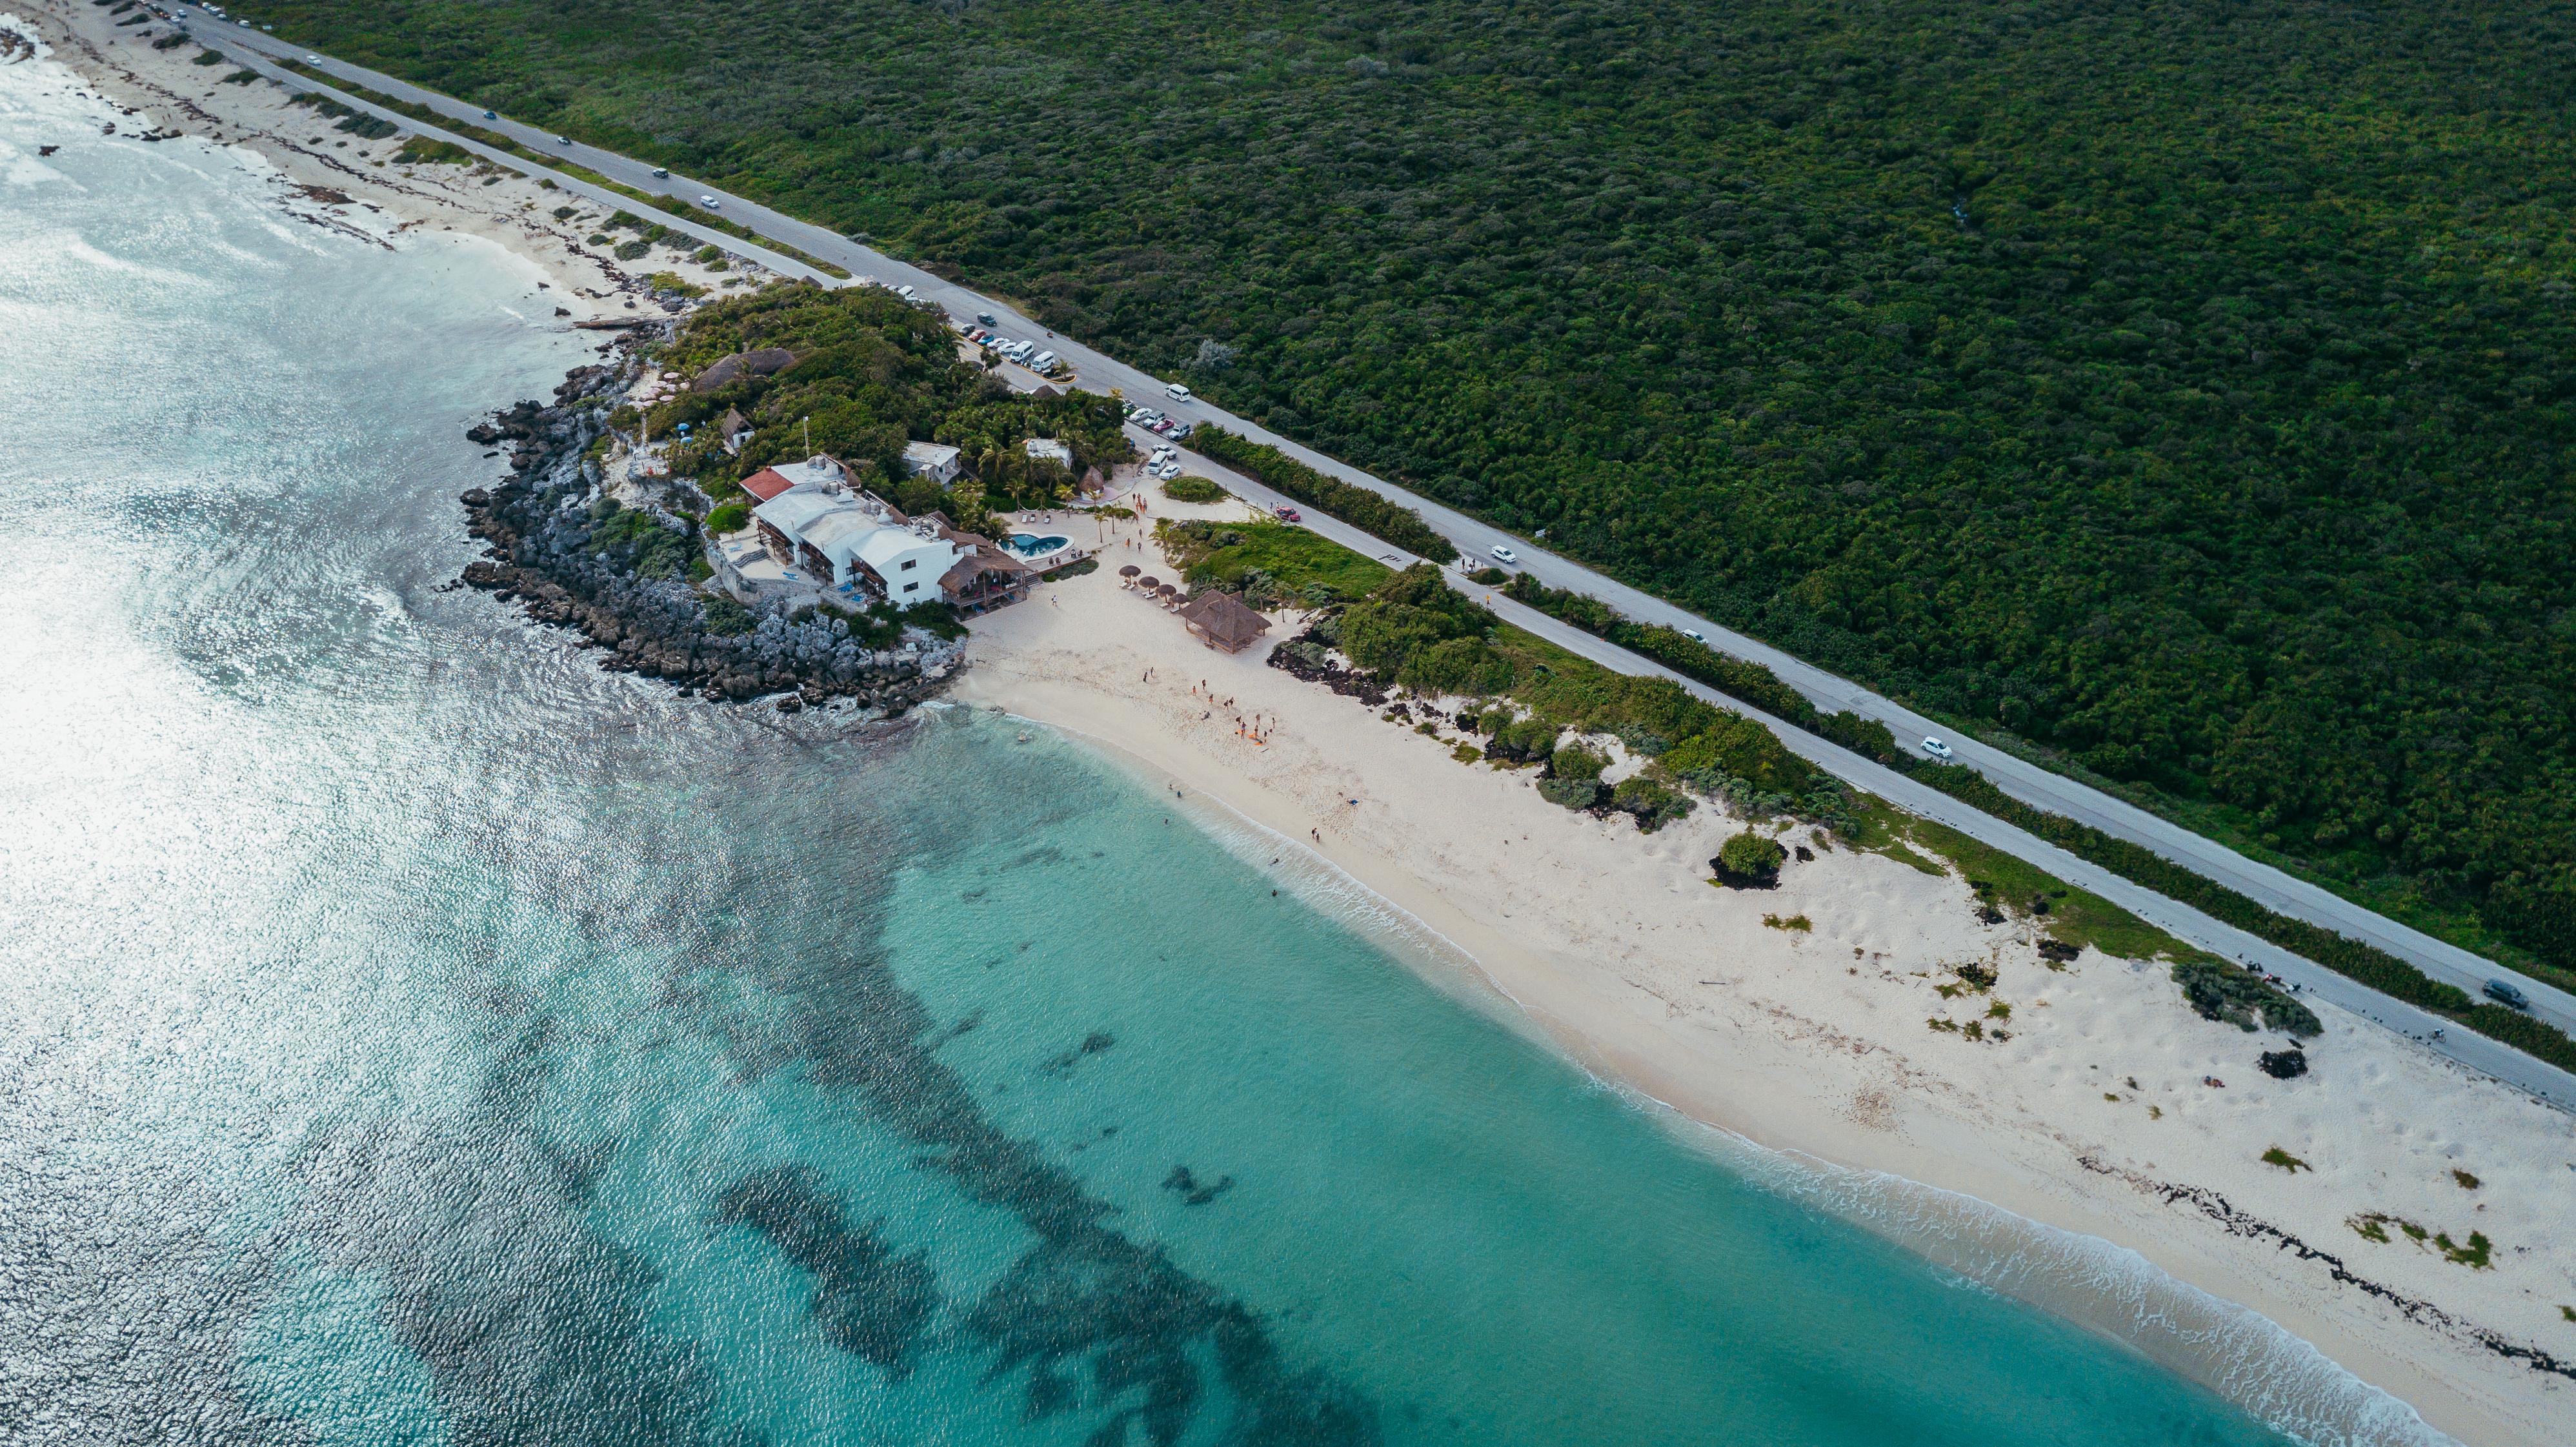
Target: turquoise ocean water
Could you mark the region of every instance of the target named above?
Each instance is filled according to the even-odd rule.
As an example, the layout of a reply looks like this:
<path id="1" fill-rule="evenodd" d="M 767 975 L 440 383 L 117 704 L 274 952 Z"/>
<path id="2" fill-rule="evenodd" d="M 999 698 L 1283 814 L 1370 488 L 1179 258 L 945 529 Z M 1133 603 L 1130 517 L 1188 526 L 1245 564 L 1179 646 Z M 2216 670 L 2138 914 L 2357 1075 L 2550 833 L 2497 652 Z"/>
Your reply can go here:
<path id="1" fill-rule="evenodd" d="M 548 390 L 588 340 L 552 332 L 532 274 L 488 248 L 432 235 L 389 250 L 287 220 L 257 176 L 205 146 L 110 141 L 59 70 L 0 66 L 0 558 L 0 810 L 0 1441 L 470 1443 L 2266 1443 L 2280 1430 L 2132 1351 L 1956 1277 L 1720 1158 L 1408 966 L 1405 942 L 1344 919 L 1079 746 L 956 708 L 871 730 L 713 710 L 612 675 L 475 593 L 436 591 L 470 556 L 453 493 L 490 475 L 460 432 L 479 409 Z M 2345 1378 L 2298 1402 L 2239 1388 L 2282 1422 L 2412 1421 Z"/>

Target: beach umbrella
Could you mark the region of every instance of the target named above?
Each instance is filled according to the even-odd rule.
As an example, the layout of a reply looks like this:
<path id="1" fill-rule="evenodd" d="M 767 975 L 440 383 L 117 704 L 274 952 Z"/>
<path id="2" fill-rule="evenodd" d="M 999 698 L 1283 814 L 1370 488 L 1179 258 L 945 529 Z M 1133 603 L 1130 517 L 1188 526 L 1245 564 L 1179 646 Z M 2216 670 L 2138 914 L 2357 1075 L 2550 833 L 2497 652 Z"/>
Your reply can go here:
<path id="1" fill-rule="evenodd" d="M 1138 579 L 1138 586 L 1148 591 L 1153 591 L 1162 586 L 1157 578 L 1150 576 L 1144 576 Z"/>
<path id="2" fill-rule="evenodd" d="M 1117 574 L 1123 578 L 1135 578 L 1141 573 L 1141 569 L 1136 565 L 1122 565 Z"/>

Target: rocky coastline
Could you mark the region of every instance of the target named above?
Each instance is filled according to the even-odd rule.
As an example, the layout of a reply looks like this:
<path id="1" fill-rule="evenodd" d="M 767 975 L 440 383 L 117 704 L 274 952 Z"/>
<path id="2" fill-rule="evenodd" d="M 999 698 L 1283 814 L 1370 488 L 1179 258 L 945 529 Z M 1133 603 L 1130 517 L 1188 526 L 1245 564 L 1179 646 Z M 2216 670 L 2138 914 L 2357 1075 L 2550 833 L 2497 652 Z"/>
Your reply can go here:
<path id="1" fill-rule="evenodd" d="M 609 430 L 609 415 L 644 363 L 635 348 L 625 345 L 615 360 L 571 371 L 550 404 L 528 400 L 500 410 L 467 433 L 470 440 L 509 452 L 509 478 L 462 493 L 471 535 L 487 542 L 484 558 L 468 565 L 458 581 L 518 605 L 535 621 L 571 630 L 604 652 L 601 668 L 664 679 L 682 695 L 740 704 L 774 698 L 779 712 L 793 713 L 844 698 L 859 708 L 896 716 L 943 690 L 963 663 L 959 645 L 921 638 L 890 650 L 859 647 L 843 620 L 808 611 L 793 618 L 754 613 L 703 593 L 681 576 L 653 576 L 672 551 L 655 533 L 677 534 L 690 558 L 703 548 L 694 519 L 652 508 L 649 526 L 611 526 L 624 510 L 603 492 L 601 467 L 589 451 Z"/>

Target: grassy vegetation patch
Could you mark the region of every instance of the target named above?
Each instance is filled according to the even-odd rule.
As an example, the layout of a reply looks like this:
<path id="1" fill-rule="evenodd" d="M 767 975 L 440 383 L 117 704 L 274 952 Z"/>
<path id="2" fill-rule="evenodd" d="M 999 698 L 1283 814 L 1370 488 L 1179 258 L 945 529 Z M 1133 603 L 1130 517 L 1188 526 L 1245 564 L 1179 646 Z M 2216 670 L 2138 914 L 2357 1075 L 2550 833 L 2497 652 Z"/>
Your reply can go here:
<path id="1" fill-rule="evenodd" d="M 1390 569 L 1305 529 L 1276 522 L 1225 523 L 1192 520 L 1158 522 L 1155 535 L 1186 580 L 1194 585 L 1214 585 L 1239 593 L 1256 574 L 1271 580 L 1273 593 L 1313 604 L 1361 599 L 1387 579 Z"/>
<path id="2" fill-rule="evenodd" d="M 1184 474 L 1165 481 L 1161 490 L 1168 496 L 1178 501 L 1195 504 L 1212 504 L 1222 502 L 1228 495 L 1224 488 L 1213 480 L 1197 475 Z"/>
<path id="3" fill-rule="evenodd" d="M 398 164 L 427 164 L 464 165 L 473 163 L 478 159 L 474 153 L 454 143 L 415 134 L 407 138 L 391 159 Z"/>

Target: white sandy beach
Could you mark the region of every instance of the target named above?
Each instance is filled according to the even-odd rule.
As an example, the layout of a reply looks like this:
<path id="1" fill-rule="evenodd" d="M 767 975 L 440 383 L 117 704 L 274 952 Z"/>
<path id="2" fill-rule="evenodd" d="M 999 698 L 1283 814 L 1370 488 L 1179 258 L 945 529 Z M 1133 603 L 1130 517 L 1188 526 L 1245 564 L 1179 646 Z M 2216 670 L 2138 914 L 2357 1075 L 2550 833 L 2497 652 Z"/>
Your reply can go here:
<path id="1" fill-rule="evenodd" d="M 1966 884 L 1884 858 L 1831 850 L 1789 867 L 1775 892 L 1713 889 L 1705 861 L 1737 826 L 1711 807 L 1655 836 L 1546 805 L 1527 776 L 1454 762 L 1450 745 L 1380 721 L 1373 710 L 1262 666 L 1267 643 L 1232 657 L 1204 648 L 1173 618 L 1117 586 L 1122 560 L 1165 572 L 1156 553 L 1110 551 L 1100 573 L 1041 588 L 1031 601 L 979 622 L 958 697 L 1072 731 L 1189 793 L 1305 847 L 1453 943 L 1555 1043 L 1594 1072 L 1758 1145 L 1968 1195 L 2036 1221 L 2133 1249 L 2178 1279 L 2262 1313 L 2467 1443 L 2536 1444 L 2576 1440 L 2576 1380 L 2505 1354 L 2502 1346 L 2576 1360 L 2576 1123 L 2330 1008 L 2306 1078 L 2276 1083 L 2253 1069 L 2255 1053 L 2279 1042 L 2193 1017 L 2162 966 L 2087 955 L 2063 972 L 2045 968 L 2020 925 L 1979 925 Z M 193 45 L 158 53 L 79 0 L 26 7 L 57 54 L 147 127 L 209 136 L 263 159 L 284 215 L 393 246 L 470 237 L 512 249 L 574 320 L 629 313 L 638 283 L 586 238 L 603 212 L 523 180 L 451 166 L 388 164 L 397 143 L 345 137 L 271 84 L 222 85 L 229 66 L 193 66 Z M 1931 1208 L 1898 1233 L 1939 1259 L 1987 1242 L 1971 1212 Z M 2410 1238 L 2396 1222 L 2491 1243 L 2490 1266 L 2474 1269 Z M 1992 999 L 2010 1004 L 2010 1040 L 1971 1041 L 1925 1024 L 1982 1017 Z M 1992 997 L 1936 993 L 1967 962 L 1998 971 Z M 1279 721 L 1264 745 L 1242 738 L 1232 719 L 1255 710 Z M 661 254 L 636 267 L 722 281 Z M 1764 927 L 1764 915 L 1807 915 L 1811 934 Z M 1156 515 L 1240 515 L 1157 502 Z M 1853 1199 L 1872 1194 L 1866 1177 L 1840 1177 Z M 2383 1244 L 2355 1227 L 2386 1216 Z M 2263 1163 L 2276 1146 L 2303 1168 Z"/>
<path id="2" fill-rule="evenodd" d="M 2255 1054 L 2281 1041 L 2194 1017 L 2163 966 L 2087 955 L 2062 972 L 2046 967 L 2021 924 L 1979 925 L 1968 885 L 1881 857 L 1834 851 L 1788 867 L 1777 891 L 1712 888 L 1706 861 L 1739 825 L 1710 807 L 1654 836 L 1547 805 L 1527 774 L 1456 763 L 1451 747 L 1262 663 L 1287 626 L 1236 657 L 1210 650 L 1116 579 L 1123 561 L 1170 577 L 1158 552 L 1124 548 L 1144 524 L 1126 524 L 1095 574 L 1043 587 L 1030 602 L 979 621 L 959 697 L 1073 731 L 1319 855 L 1459 947 L 1561 1047 L 1598 1074 L 1757 1144 L 1969 1195 L 2042 1223 L 2129 1246 L 2175 1277 L 2268 1316 L 2468 1443 L 2563 1443 L 2576 1416 L 2576 1382 L 2497 1353 L 2492 1339 L 2576 1359 L 2576 1240 L 2567 1203 L 2576 1180 L 2576 1122 L 2330 1008 L 2306 1078 L 2275 1082 L 2254 1069 Z M 1936 993 L 1962 962 L 1995 967 L 2012 1037 L 1999 1043 L 1932 1031 L 1926 1020 L 1979 1018 L 1990 998 Z M 2369 1212 L 2492 1243 L 2492 1267 L 2472 1270 L 2387 1225 L 2388 1245 L 2365 1240 L 2352 1223 Z M 1968 1221 L 1912 1200 L 1901 1237 L 1959 1262 L 1982 1250 Z M 2270 1232 L 2300 1240 L 2413 1308 L 2344 1281 Z M 1847 1178 L 1827 1192 L 1868 1208 L 1903 1196 Z M 1264 744 L 1240 736 L 1233 719 L 1256 711 L 1279 722 Z M 1764 915 L 1811 918 L 1811 934 L 1764 927 Z M 1228 514 L 1159 500 L 1157 517 Z M 2261 1160 L 2275 1146 L 2305 1164 L 2294 1171 Z"/>

